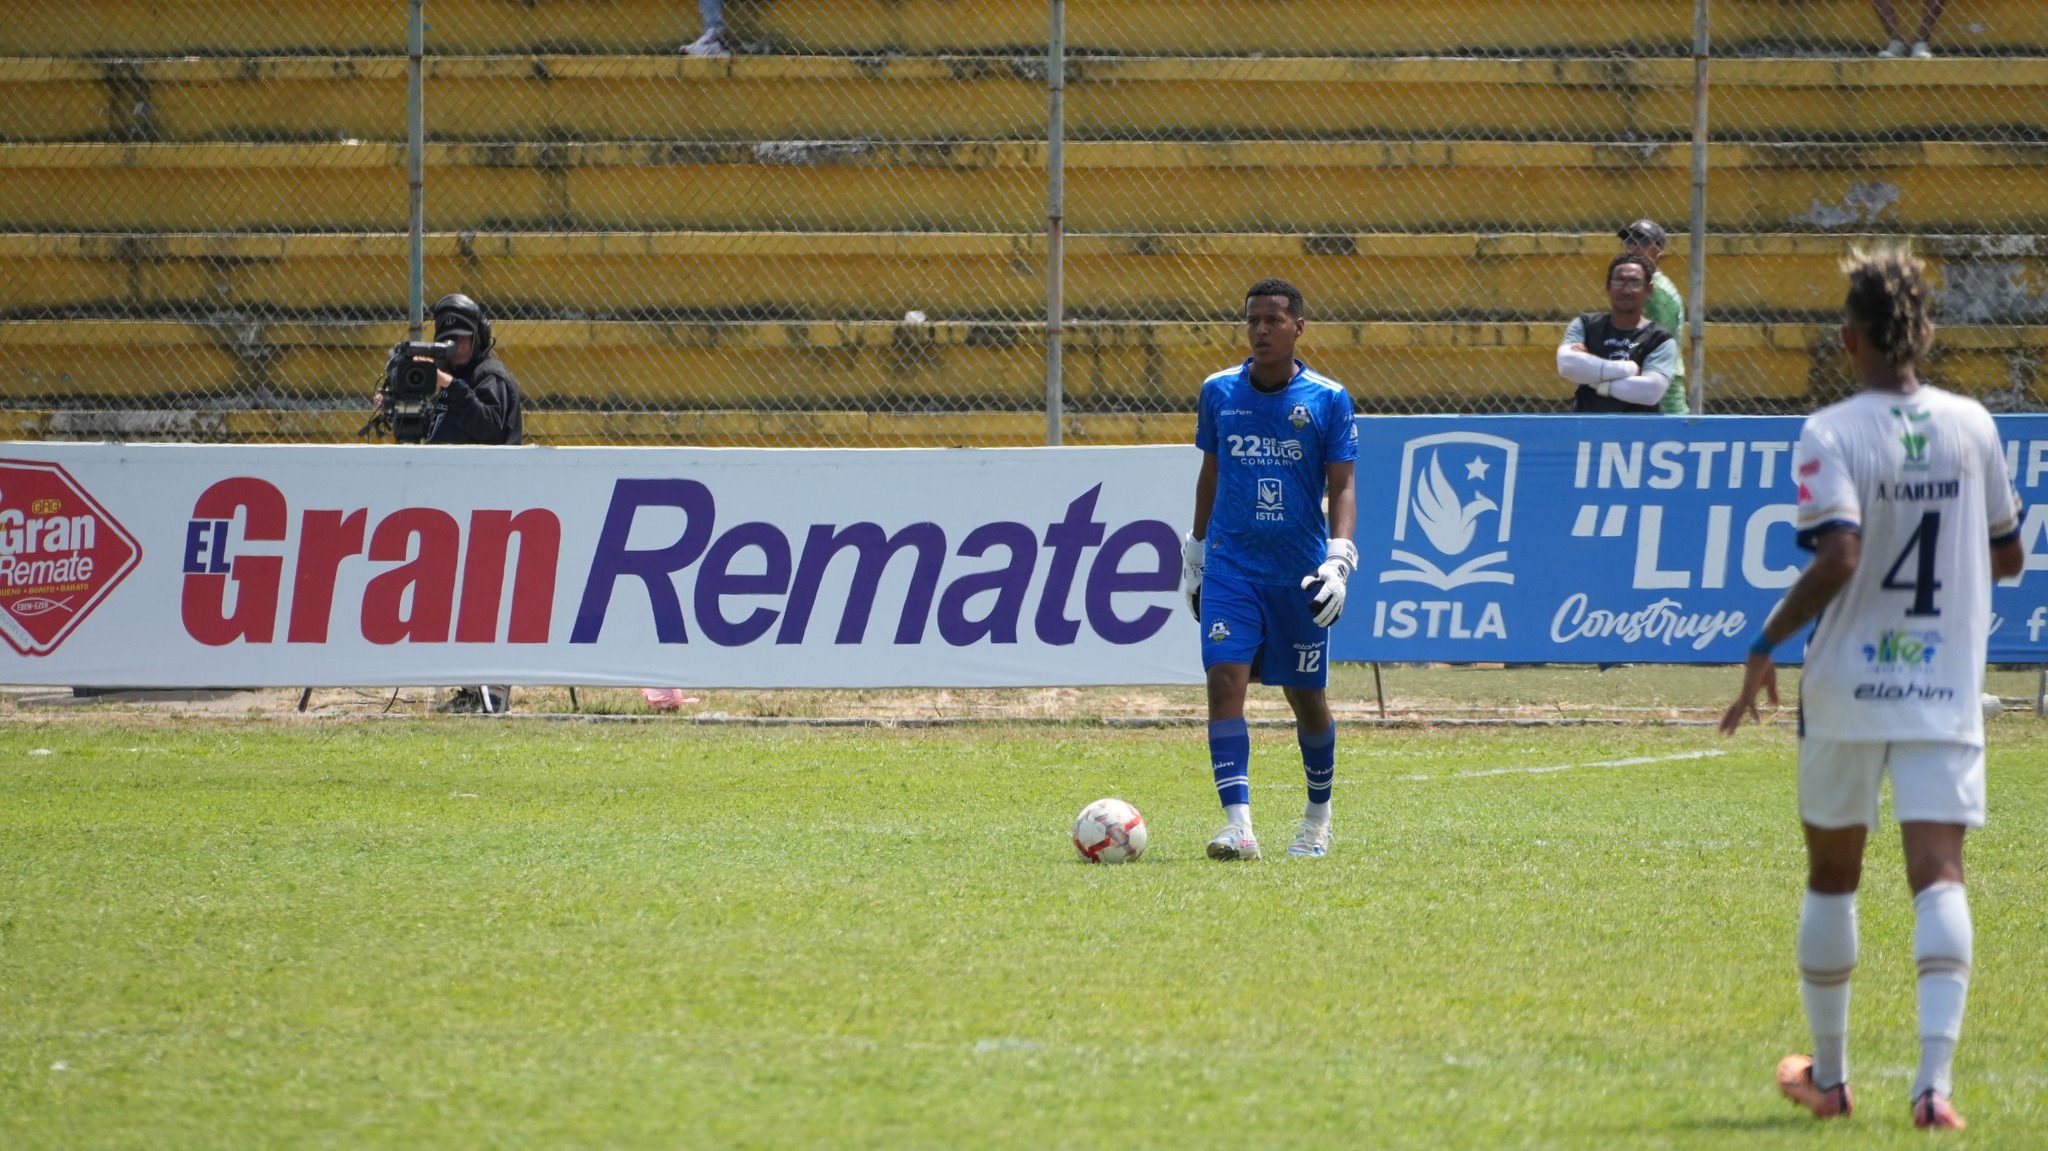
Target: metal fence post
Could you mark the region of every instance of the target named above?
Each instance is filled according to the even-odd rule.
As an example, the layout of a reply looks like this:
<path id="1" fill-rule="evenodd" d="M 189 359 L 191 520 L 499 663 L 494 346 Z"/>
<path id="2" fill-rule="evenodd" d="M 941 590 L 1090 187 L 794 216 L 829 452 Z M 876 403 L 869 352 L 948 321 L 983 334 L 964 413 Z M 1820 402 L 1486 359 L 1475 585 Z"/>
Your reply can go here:
<path id="1" fill-rule="evenodd" d="M 1050 0 L 1050 20 L 1047 69 L 1049 98 L 1048 167 L 1047 298 L 1047 369 L 1045 398 L 1048 446 L 1062 444 L 1063 406 L 1062 356 L 1063 344 L 1064 114 L 1064 0 Z"/>
<path id="2" fill-rule="evenodd" d="M 424 219 L 423 122 L 423 0 L 411 0 L 408 55 L 408 174 L 410 209 L 409 238 L 409 338 L 414 342 L 422 339 L 424 320 L 424 260 L 423 241 Z"/>
<path id="3" fill-rule="evenodd" d="M 1706 186 L 1708 167 L 1709 0 L 1695 0 L 1693 121 L 1692 126 L 1692 187 L 1689 261 L 1688 336 L 1689 409 L 1695 414 L 1703 414 L 1705 393 L 1704 348 L 1704 302 L 1707 256 Z"/>

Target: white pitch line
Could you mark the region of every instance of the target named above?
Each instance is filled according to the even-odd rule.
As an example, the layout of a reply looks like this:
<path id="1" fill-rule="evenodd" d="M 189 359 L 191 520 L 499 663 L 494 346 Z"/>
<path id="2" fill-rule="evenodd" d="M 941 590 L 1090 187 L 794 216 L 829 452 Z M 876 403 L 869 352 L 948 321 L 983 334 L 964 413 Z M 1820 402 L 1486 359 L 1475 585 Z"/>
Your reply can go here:
<path id="1" fill-rule="evenodd" d="M 1530 775 L 1555 773 L 1584 768 L 1619 767 L 1720 757 L 1726 753 L 1719 749 L 1704 749 L 1659 756 L 1633 757 L 1613 760 L 1530 768 L 1509 768 L 1457 773 L 1442 778 L 1451 779 L 1465 779 L 1509 775 Z M 1401 781 L 1427 781 L 1433 777 L 1425 775 L 1398 776 Z"/>

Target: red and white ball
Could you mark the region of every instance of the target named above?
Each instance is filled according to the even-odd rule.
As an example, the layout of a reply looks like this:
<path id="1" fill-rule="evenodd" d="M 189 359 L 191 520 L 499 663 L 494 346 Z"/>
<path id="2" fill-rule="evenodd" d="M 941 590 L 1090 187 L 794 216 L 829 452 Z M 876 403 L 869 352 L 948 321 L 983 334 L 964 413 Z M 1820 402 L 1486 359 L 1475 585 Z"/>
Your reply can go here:
<path id="1" fill-rule="evenodd" d="M 1084 860 L 1094 863 L 1122 863 L 1136 860 L 1144 850 L 1148 839 L 1148 831 L 1142 815 L 1130 803 L 1114 798 L 1104 798 L 1087 805 L 1076 818 L 1072 840 Z"/>

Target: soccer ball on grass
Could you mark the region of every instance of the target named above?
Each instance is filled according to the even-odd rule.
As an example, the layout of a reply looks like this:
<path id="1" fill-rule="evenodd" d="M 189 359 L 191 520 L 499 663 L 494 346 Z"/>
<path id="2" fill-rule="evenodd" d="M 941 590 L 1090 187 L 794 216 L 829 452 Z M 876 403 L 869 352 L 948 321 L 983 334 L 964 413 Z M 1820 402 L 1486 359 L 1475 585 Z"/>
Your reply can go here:
<path id="1" fill-rule="evenodd" d="M 1084 860 L 1094 863 L 1122 863 L 1136 860 L 1147 845 L 1148 833 L 1143 817 L 1130 803 L 1114 798 L 1104 798 L 1087 805 L 1076 818 L 1072 841 Z"/>

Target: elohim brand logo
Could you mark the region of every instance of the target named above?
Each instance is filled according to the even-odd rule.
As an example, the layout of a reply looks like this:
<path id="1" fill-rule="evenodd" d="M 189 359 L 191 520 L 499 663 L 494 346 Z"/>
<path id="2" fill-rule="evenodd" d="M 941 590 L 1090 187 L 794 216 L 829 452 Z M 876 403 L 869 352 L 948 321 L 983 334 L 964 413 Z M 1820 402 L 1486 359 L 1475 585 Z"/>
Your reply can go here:
<path id="1" fill-rule="evenodd" d="M 1256 510 L 1261 519 L 1284 511 L 1283 485 L 1279 478 L 1261 478 L 1257 481 L 1256 502 Z"/>
<path id="2" fill-rule="evenodd" d="M 1910 701 L 1949 701 L 1954 699 L 1955 693 L 1951 688 L 1910 683 L 1862 683 L 1853 688 L 1853 699 L 1887 702 Z"/>
<path id="3" fill-rule="evenodd" d="M 0 636 L 21 655 L 41 656 L 54 650 L 139 561 L 140 547 L 60 466 L 47 462 L 0 460 Z"/>
<path id="4" fill-rule="evenodd" d="M 1432 549 L 1446 557 L 1459 557 L 1487 534 L 1482 530 L 1485 513 L 1493 513 L 1491 543 L 1502 546 L 1510 540 L 1519 448 L 1515 441 L 1481 433 L 1451 432 L 1415 438 L 1404 445 L 1393 540 L 1406 543 L 1411 516 Z M 1389 559 L 1406 566 L 1381 571 L 1380 582 L 1421 582 L 1444 590 L 1475 583 L 1514 584 L 1512 572 L 1488 569 L 1509 559 L 1505 548 L 1478 555 L 1446 571 L 1438 563 L 1412 551 L 1394 547 Z M 1446 465 L 1460 476 L 1455 483 L 1446 472 Z"/>

